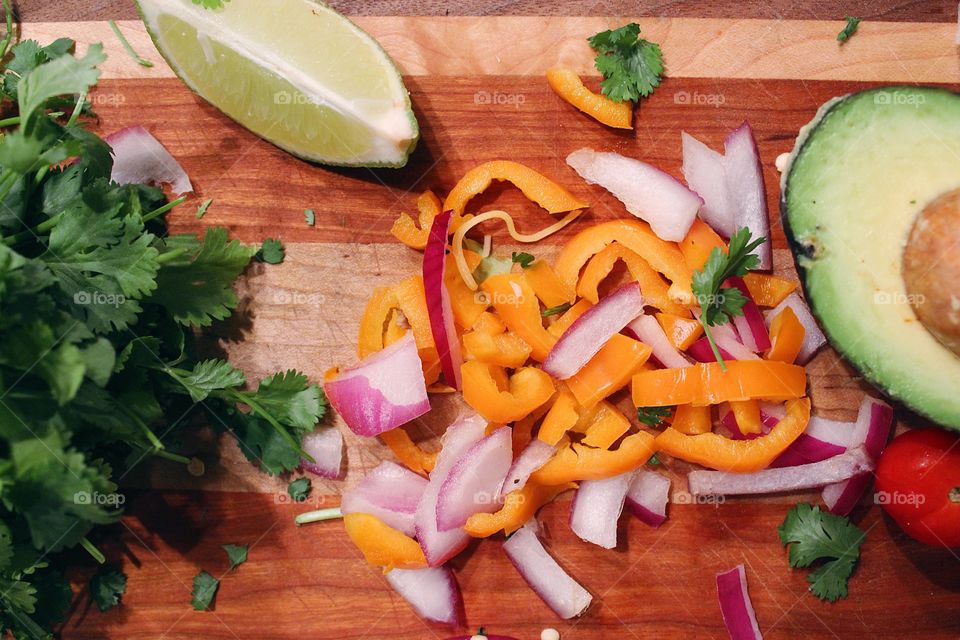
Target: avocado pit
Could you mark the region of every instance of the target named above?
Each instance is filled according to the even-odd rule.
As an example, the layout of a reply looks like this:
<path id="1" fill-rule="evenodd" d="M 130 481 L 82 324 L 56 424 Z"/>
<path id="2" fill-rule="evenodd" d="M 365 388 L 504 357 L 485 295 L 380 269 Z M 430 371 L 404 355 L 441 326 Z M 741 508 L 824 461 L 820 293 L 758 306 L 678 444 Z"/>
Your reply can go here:
<path id="1" fill-rule="evenodd" d="M 940 196 L 925 206 L 915 219 L 903 255 L 902 272 L 909 300 L 924 327 L 946 347 L 960 357 L 960 188 Z"/>

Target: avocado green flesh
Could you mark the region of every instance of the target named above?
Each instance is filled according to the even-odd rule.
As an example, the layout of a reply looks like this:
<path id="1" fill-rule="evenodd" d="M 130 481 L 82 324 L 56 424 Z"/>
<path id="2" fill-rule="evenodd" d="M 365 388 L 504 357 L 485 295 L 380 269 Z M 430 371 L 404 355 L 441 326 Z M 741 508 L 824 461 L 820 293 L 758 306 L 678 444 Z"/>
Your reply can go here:
<path id="1" fill-rule="evenodd" d="M 802 132 L 784 180 L 783 207 L 784 225 L 796 257 L 807 299 L 834 346 L 870 381 L 917 412 L 945 426 L 960 430 L 960 359 L 942 345 L 922 326 L 912 309 L 901 273 L 901 256 L 915 218 L 928 202 L 960 185 L 960 95 L 936 88 L 888 87 L 853 94 L 822 109 L 817 120 Z"/>

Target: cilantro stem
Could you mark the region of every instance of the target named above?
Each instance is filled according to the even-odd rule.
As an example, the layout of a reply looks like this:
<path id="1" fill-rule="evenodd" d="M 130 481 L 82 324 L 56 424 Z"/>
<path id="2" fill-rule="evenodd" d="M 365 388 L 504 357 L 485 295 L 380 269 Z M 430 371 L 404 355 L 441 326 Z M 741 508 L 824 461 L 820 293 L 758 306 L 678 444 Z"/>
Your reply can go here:
<path id="1" fill-rule="evenodd" d="M 108 23 L 114 33 L 117 37 L 128 54 L 140 65 L 144 67 L 152 67 L 154 66 L 152 62 L 141 57 L 134 49 L 127 39 L 120 30 L 115 21 L 109 19 Z"/>
<path id="2" fill-rule="evenodd" d="M 21 119 L 18 115 L 4 119 L 0 119 L 0 128 L 5 128 L 18 125 L 20 124 Z"/>
<path id="3" fill-rule="evenodd" d="M 708 324 L 703 322 L 701 318 L 701 324 L 704 329 L 705 335 L 716 359 L 722 371 L 727 372 L 727 367 L 718 347 L 713 337 Z"/>
<path id="4" fill-rule="evenodd" d="M 153 454 L 159 457 L 175 462 L 187 465 L 191 464 L 192 459 L 182 455 L 173 453 L 162 449 L 158 450 L 154 450 Z"/>
<path id="5" fill-rule="evenodd" d="M 9 0 L 3 0 L 2 4 L 5 14 L 6 32 L 3 39 L 0 43 L 0 60 L 5 58 L 13 37 L 13 12 L 9 2 Z"/>
<path id="6" fill-rule="evenodd" d="M 80 545 L 84 548 L 97 563 L 101 565 L 105 563 L 106 559 L 102 552 L 91 542 L 84 536 L 80 541 Z"/>
<path id="7" fill-rule="evenodd" d="M 294 520 L 295 524 L 299 526 L 305 524 L 342 518 L 343 516 L 340 507 L 322 509 L 303 513 L 296 516 Z"/>
<path id="8" fill-rule="evenodd" d="M 0 204 L 4 201 L 11 190 L 16 183 L 18 176 L 12 169 L 5 169 L 2 174 L 0 174 L 0 194 Z"/>
<path id="9" fill-rule="evenodd" d="M 4 243 L 11 246 L 15 246 L 21 242 L 51 230 L 58 224 L 64 213 L 60 213 L 39 224 L 35 227 L 10 236 L 4 239 Z"/>
<path id="10" fill-rule="evenodd" d="M 72 113 L 66 125 L 68 127 L 75 125 L 79 117 L 87 98 L 89 88 L 86 88 L 78 95 L 77 100 Z"/>
<path id="11" fill-rule="evenodd" d="M 178 248 L 158 255 L 157 260 L 158 263 L 163 264 L 169 262 L 178 258 L 187 253 L 187 248 Z"/>
<path id="12" fill-rule="evenodd" d="M 182 196 L 142 216 L 142 221 L 145 223 L 158 217 L 166 213 L 178 205 L 186 201 L 188 197 Z"/>

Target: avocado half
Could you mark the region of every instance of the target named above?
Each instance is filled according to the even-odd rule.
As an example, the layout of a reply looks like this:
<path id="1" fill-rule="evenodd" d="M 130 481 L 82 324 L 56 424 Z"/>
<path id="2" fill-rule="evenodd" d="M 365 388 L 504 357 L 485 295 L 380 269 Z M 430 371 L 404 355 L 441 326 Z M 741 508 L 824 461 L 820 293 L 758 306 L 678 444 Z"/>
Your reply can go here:
<path id="1" fill-rule="evenodd" d="M 901 271 L 904 248 L 917 215 L 929 202 L 960 186 L 960 94 L 941 88 L 896 86 L 876 88 L 832 100 L 821 107 L 814 119 L 802 129 L 781 180 L 781 210 L 783 225 L 792 250 L 808 302 L 834 347 L 873 384 L 891 397 L 941 425 L 960 430 L 960 358 L 942 344 L 917 320 Z"/>

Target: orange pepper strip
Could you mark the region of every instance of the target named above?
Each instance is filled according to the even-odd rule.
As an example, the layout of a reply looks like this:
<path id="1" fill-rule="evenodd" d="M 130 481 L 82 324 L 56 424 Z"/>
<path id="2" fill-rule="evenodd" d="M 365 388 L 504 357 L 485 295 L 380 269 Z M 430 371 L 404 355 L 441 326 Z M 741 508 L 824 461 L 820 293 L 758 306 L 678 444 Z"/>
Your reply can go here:
<path id="1" fill-rule="evenodd" d="M 585 437 L 581 442 L 585 445 L 602 449 L 608 449 L 631 428 L 630 421 L 612 405 L 604 401 L 598 404 L 599 409 L 595 414 L 592 424 L 587 427 Z"/>
<path id="2" fill-rule="evenodd" d="M 599 285 L 609 276 L 618 260 L 623 260 L 632 278 L 640 284 L 645 304 L 685 317 L 690 317 L 690 312 L 687 308 L 672 301 L 669 296 L 669 283 L 640 256 L 617 242 L 613 242 L 591 258 L 584 270 L 577 286 L 577 294 L 595 304 L 599 301 Z"/>
<path id="3" fill-rule="evenodd" d="M 615 334 L 579 372 L 565 382 L 579 404 L 584 407 L 591 407 L 601 400 L 620 390 L 630 382 L 631 378 L 650 357 L 652 350 L 648 345 L 620 334 Z"/>
<path id="4" fill-rule="evenodd" d="M 703 328 L 700 322 L 694 319 L 680 316 L 668 313 L 657 313 L 656 317 L 672 345 L 679 350 L 685 351 L 703 335 Z"/>
<path id="5" fill-rule="evenodd" d="M 685 368 L 663 369 L 640 372 L 633 377 L 632 387 L 633 401 L 637 407 L 665 406 L 688 404 L 703 406 L 728 401 L 756 399 L 760 400 L 781 401 L 802 397 L 805 393 L 806 373 L 804 368 L 796 365 L 764 360 L 727 361 L 727 373 L 722 370 L 719 363 L 700 363 Z"/>
<path id="6" fill-rule="evenodd" d="M 590 258 L 615 241 L 637 254 L 647 262 L 652 268 L 666 276 L 672 283 L 669 297 L 675 302 L 683 304 L 694 304 L 695 299 L 691 290 L 692 271 L 687 265 L 676 243 L 664 241 L 655 235 L 647 223 L 639 220 L 622 219 L 599 224 L 580 232 L 564 246 L 553 267 L 561 281 L 571 287 L 575 287 L 581 270 Z"/>
<path id="7" fill-rule="evenodd" d="M 495 335 L 506 332 L 506 327 L 496 314 L 488 311 L 483 311 L 472 325 L 473 330 Z"/>
<path id="8" fill-rule="evenodd" d="M 722 252 L 727 253 L 727 245 L 719 235 L 705 222 L 697 218 L 694 222 L 685 238 L 680 243 L 680 249 L 689 267 L 693 271 L 702 270 L 713 249 L 718 247 Z"/>
<path id="9" fill-rule="evenodd" d="M 789 363 L 794 363 L 801 349 L 805 335 L 805 329 L 793 310 L 789 307 L 785 307 L 771 322 L 770 331 L 771 347 L 766 355 L 767 360 Z"/>
<path id="10" fill-rule="evenodd" d="M 572 394 L 568 391 L 561 391 L 557 396 L 551 408 L 544 418 L 538 433 L 538 438 L 550 445 L 556 445 L 566 433 L 570 429 L 578 422 L 580 416 L 578 411 L 579 407 Z"/>
<path id="11" fill-rule="evenodd" d="M 410 569 L 426 567 L 427 561 L 418 542 L 386 524 L 375 516 L 363 513 L 353 513 L 343 516 L 344 524 L 348 535 L 354 544 L 360 549 L 368 563 L 384 568 L 384 574 L 395 568 Z"/>
<path id="12" fill-rule="evenodd" d="M 506 273 L 487 278 L 481 285 L 500 318 L 509 329 L 532 347 L 531 355 L 535 360 L 542 362 L 558 339 L 544 328 L 539 301 L 523 275 L 519 273 Z"/>
<path id="13" fill-rule="evenodd" d="M 751 473 L 765 468 L 805 431 L 810 415 L 810 398 L 790 399 L 786 404 L 786 416 L 765 436 L 749 440 L 733 440 L 714 433 L 707 433 L 696 435 L 684 435 L 672 428 L 666 429 L 657 436 L 655 443 L 658 450 L 677 458 L 722 471 L 741 473 Z"/>
<path id="14" fill-rule="evenodd" d="M 506 424 L 522 419 L 550 399 L 555 391 L 551 377 L 539 369 L 528 367 L 518 369 L 508 380 L 502 368 L 474 360 L 465 362 L 461 368 L 464 401 L 489 421 Z"/>
<path id="15" fill-rule="evenodd" d="M 523 271 L 524 277 L 533 289 L 538 297 L 548 308 L 555 307 L 568 303 L 573 303 L 576 298 L 576 293 L 572 288 L 568 288 L 560 281 L 552 267 L 545 260 L 535 260 L 532 265 Z"/>
<path id="16" fill-rule="evenodd" d="M 451 306 L 456 324 L 462 328 L 471 328 L 479 317 L 489 306 L 477 292 L 470 289 L 461 277 L 455 263 L 454 257 L 450 254 L 446 259 L 445 276 L 444 281 L 450 298 Z M 471 271 L 475 270 L 481 261 L 480 255 L 474 252 L 465 250 L 464 254 L 468 267 Z"/>
<path id="17" fill-rule="evenodd" d="M 425 475 L 432 471 L 438 454 L 425 452 L 412 440 L 407 432 L 400 427 L 380 434 L 381 438 L 399 460 L 412 471 L 421 475 Z"/>
<path id="18" fill-rule="evenodd" d="M 400 241 L 412 249 L 423 250 L 426 246 L 430 229 L 434 220 L 441 212 L 441 203 L 435 194 L 428 190 L 421 194 L 417 200 L 419 229 L 408 213 L 401 213 L 392 226 L 391 233 Z"/>
<path id="19" fill-rule="evenodd" d="M 654 452 L 654 437 L 646 432 L 639 432 L 625 438 L 616 450 L 607 450 L 590 447 L 577 443 L 562 449 L 541 468 L 531 475 L 529 482 L 545 485 L 559 485 L 581 480 L 603 479 L 634 470 L 646 463 Z"/>
<path id="20" fill-rule="evenodd" d="M 743 279 L 754 302 L 759 306 L 766 307 L 775 307 L 797 288 L 798 283 L 778 276 L 753 272 L 749 272 Z"/>
<path id="21" fill-rule="evenodd" d="M 531 347 L 514 333 L 502 333 L 494 335 L 480 331 L 466 332 L 462 337 L 465 358 L 510 368 L 519 368 L 529 359 Z"/>
<path id="22" fill-rule="evenodd" d="M 452 189 L 445 200 L 442 209 L 453 211 L 454 217 L 451 223 L 451 232 L 455 232 L 465 219 L 463 215 L 467 204 L 473 197 L 483 192 L 495 180 L 508 181 L 521 190 L 525 196 L 552 214 L 587 208 L 589 204 L 573 195 L 569 191 L 538 172 L 520 163 L 504 160 L 496 160 L 481 164 L 467 172 Z"/>
<path id="23" fill-rule="evenodd" d="M 547 327 L 547 331 L 556 338 L 561 337 L 566 330 L 584 313 L 594 305 L 588 300 L 581 299 L 561 315 L 559 317 L 551 316 L 551 318 L 555 318 L 551 324 Z"/>
<path id="24" fill-rule="evenodd" d="M 733 413 L 740 431 L 744 434 L 758 434 L 762 433 L 762 424 L 759 406 L 757 400 L 746 400 L 742 401 L 732 401 L 729 403 L 730 409 Z"/>
<path id="25" fill-rule="evenodd" d="M 501 531 L 509 535 L 524 525 L 540 508 L 554 499 L 560 494 L 571 489 L 575 489 L 577 485 L 572 483 L 553 486 L 542 486 L 528 482 L 524 487 L 506 494 L 502 508 L 494 513 L 477 513 L 470 516 L 464 528 L 468 534 L 474 537 L 489 537 Z"/>
<path id="26" fill-rule="evenodd" d="M 712 431 L 711 416 L 711 408 L 708 406 L 697 407 L 690 405 L 679 405 L 674 414 L 671 425 L 672 428 L 686 435 L 695 435 Z"/>
<path id="27" fill-rule="evenodd" d="M 549 400 L 525 417 L 515 422 L 512 429 L 512 441 L 514 457 L 518 456 L 530 443 L 533 439 L 532 431 L 534 427 L 549 410 L 555 400 L 555 396 Z"/>
<path id="28" fill-rule="evenodd" d="M 598 121 L 611 127 L 623 129 L 632 129 L 632 104 L 628 102 L 616 102 L 604 95 L 595 93 L 589 90 L 574 71 L 562 68 L 551 68 L 546 71 L 547 81 L 553 90 L 562 98 L 575 107 Z"/>
<path id="29" fill-rule="evenodd" d="M 398 301 L 395 293 L 391 287 L 376 287 L 364 311 L 360 324 L 357 348 L 358 357 L 362 359 L 373 353 L 381 350 L 386 346 L 384 343 L 385 325 L 390 320 L 392 311 L 398 307 Z"/>

